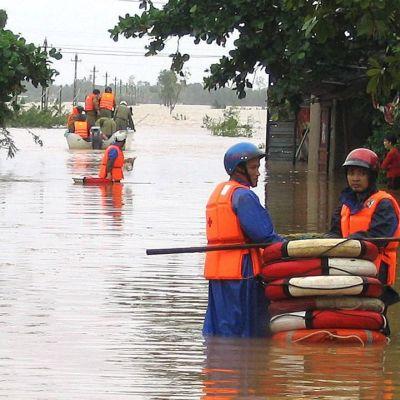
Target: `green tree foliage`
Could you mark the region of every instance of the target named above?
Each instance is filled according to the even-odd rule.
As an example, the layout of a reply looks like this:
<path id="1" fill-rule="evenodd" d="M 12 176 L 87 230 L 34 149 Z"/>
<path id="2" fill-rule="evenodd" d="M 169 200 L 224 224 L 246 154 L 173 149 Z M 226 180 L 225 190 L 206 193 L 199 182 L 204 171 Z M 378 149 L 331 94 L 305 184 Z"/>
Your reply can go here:
<path id="1" fill-rule="evenodd" d="M 250 138 L 253 134 L 253 123 L 251 119 L 252 118 L 248 118 L 247 123 L 244 124 L 240 122 L 240 118 L 239 111 L 234 108 L 229 108 L 223 111 L 223 116 L 217 120 L 212 118 L 207 115 L 203 118 L 203 126 L 212 132 L 213 135 L 218 136 L 241 137 L 245 137 Z"/>
<path id="2" fill-rule="evenodd" d="M 24 90 L 23 81 L 30 81 L 36 88 L 39 84 L 43 87 L 48 86 L 56 72 L 54 69 L 50 68 L 51 62 L 48 57 L 58 59 L 62 57 L 54 48 L 47 52 L 33 44 L 28 44 L 25 39 L 9 30 L 5 29 L 7 19 L 7 15 L 5 11 L 0 9 L 0 91 L 0 128 L 4 128 L 5 124 L 5 118 L 11 111 L 7 104 L 11 101 L 11 106 L 15 109 L 19 108 L 13 99 Z"/>
<path id="3" fill-rule="evenodd" d="M 59 114 L 57 109 L 51 108 L 53 109 L 40 110 L 40 107 L 33 106 L 25 110 L 22 108 L 16 112 L 14 112 L 11 118 L 7 120 L 7 126 L 14 127 L 24 127 L 31 128 L 35 127 L 42 128 L 51 128 L 57 126 L 64 126 L 67 120 L 68 114 L 64 113 Z"/>
<path id="4" fill-rule="evenodd" d="M 170 112 L 171 114 L 179 98 L 182 88 L 185 84 L 184 79 L 179 82 L 175 72 L 171 70 L 162 70 L 158 77 L 158 85 L 160 89 L 160 97 L 163 103 L 163 105 L 169 107 Z"/>
<path id="5" fill-rule="evenodd" d="M 266 88 L 247 90 L 245 99 L 238 99 L 234 91 L 228 88 L 223 88 L 213 91 L 205 91 L 202 83 L 190 83 L 183 86 L 178 101 L 181 104 L 200 105 L 209 105 L 215 108 L 225 108 L 225 106 L 255 106 L 264 107 L 266 100 Z M 130 105 L 141 104 L 157 104 L 162 103 L 160 96 L 160 87 L 157 85 L 152 85 L 148 82 L 138 81 L 137 83 L 122 87 L 121 94 L 118 88 L 112 91 L 117 95 L 117 101 L 126 100 Z M 73 84 L 61 86 L 51 85 L 48 91 L 50 104 L 58 104 L 61 90 L 61 102 L 71 102 L 73 95 Z M 19 96 L 20 102 L 40 102 L 42 92 L 40 88 L 35 88 L 28 82 L 23 97 Z M 84 102 L 86 95 L 92 91 L 92 82 L 86 79 L 78 79 L 77 82 L 78 93 L 77 98 L 78 102 Z M 98 90 L 103 90 L 104 86 L 97 86 Z"/>
<path id="6" fill-rule="evenodd" d="M 206 88 L 211 89 L 222 87 L 232 81 L 239 97 L 244 97 L 246 89 L 253 87 L 248 77 L 258 69 L 262 69 L 269 74 L 272 85 L 270 96 L 275 105 L 287 101 L 293 105 L 298 104 L 304 95 L 343 92 L 348 96 L 368 92 L 381 103 L 390 99 L 394 92 L 400 89 L 400 13 L 399 0 L 340 0 L 330 1 L 284 0 L 277 2 L 270 0 L 170 0 L 160 10 L 149 0 L 142 0 L 141 6 L 144 10 L 141 15 L 124 15 L 110 32 L 113 39 L 117 41 L 120 35 L 130 38 L 149 36 L 148 55 L 153 55 L 163 50 L 168 37 L 192 36 L 195 43 L 204 42 L 224 46 L 230 36 L 237 35 L 233 49 L 217 63 L 210 66 L 210 75 L 205 78 Z M 179 72 L 191 55 L 180 53 L 179 48 L 171 55 L 173 69 Z"/>

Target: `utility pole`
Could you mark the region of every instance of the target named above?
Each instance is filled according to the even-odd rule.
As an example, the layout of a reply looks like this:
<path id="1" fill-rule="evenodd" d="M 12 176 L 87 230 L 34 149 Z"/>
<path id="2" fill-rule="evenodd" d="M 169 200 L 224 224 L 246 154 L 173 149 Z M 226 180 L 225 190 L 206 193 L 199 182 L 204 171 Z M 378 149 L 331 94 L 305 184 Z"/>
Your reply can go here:
<path id="1" fill-rule="evenodd" d="M 95 89 L 96 73 L 96 72 L 100 72 L 97 70 L 96 71 L 96 66 L 93 66 L 92 75 L 92 83 L 93 89 Z"/>
<path id="2" fill-rule="evenodd" d="M 114 80 L 114 90 L 116 96 L 117 90 L 117 77 L 115 77 Z"/>
<path id="3" fill-rule="evenodd" d="M 121 99 L 122 96 L 122 79 L 120 79 L 119 86 L 119 95 Z"/>
<path id="4" fill-rule="evenodd" d="M 74 107 L 75 106 L 77 102 L 76 99 L 76 94 L 77 76 L 77 66 L 78 62 L 81 62 L 81 60 L 78 60 L 78 55 L 76 52 L 74 59 L 70 61 L 74 62 L 74 77 L 73 94 L 73 99 L 72 103 Z"/>
<path id="5" fill-rule="evenodd" d="M 58 114 L 61 115 L 62 113 L 62 85 L 60 86 L 59 95 L 59 99 Z"/>
<path id="6" fill-rule="evenodd" d="M 106 71 L 104 78 L 105 76 L 105 86 L 109 85 L 108 84 L 108 74 Z"/>
<path id="7" fill-rule="evenodd" d="M 47 93 L 46 88 L 42 87 L 41 98 L 41 107 L 40 105 L 41 110 L 47 109 Z M 44 39 L 43 49 L 46 54 L 47 54 L 47 38 Z"/>

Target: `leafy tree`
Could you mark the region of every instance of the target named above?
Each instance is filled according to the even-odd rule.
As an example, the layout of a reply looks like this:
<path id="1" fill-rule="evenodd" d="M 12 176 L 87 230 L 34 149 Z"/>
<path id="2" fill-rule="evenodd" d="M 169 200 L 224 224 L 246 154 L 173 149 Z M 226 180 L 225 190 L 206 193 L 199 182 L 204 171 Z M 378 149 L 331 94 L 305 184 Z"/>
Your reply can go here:
<path id="1" fill-rule="evenodd" d="M 203 126 L 212 132 L 212 134 L 216 136 L 245 137 L 249 138 L 253 136 L 254 127 L 253 126 L 253 122 L 251 118 L 248 118 L 247 123 L 241 123 L 240 118 L 239 111 L 234 108 L 229 108 L 224 110 L 222 118 L 216 120 L 212 118 L 207 115 L 203 118 Z"/>
<path id="2" fill-rule="evenodd" d="M 184 79 L 179 82 L 177 76 L 175 72 L 171 70 L 162 70 L 158 77 L 158 85 L 160 88 L 160 97 L 162 101 L 165 106 L 169 107 L 170 112 L 171 114 L 179 98 L 180 93 L 185 83 Z"/>
<path id="3" fill-rule="evenodd" d="M 217 63 L 210 66 L 210 75 L 204 79 L 206 88 L 215 89 L 232 81 L 239 97 L 244 97 L 246 89 L 253 87 L 248 76 L 260 68 L 269 74 L 271 83 L 270 98 L 276 105 L 289 101 L 292 106 L 300 103 L 303 97 L 311 93 L 349 97 L 368 92 L 381 103 L 390 100 L 394 92 L 400 89 L 400 9 L 398 0 L 333 0 L 329 1 L 291 0 L 274 1 L 270 0 L 171 0 L 158 10 L 150 0 L 142 0 L 140 7 L 144 9 L 142 15 L 120 17 L 117 25 L 108 32 L 116 42 L 121 34 L 128 38 L 138 38 L 148 35 L 150 39 L 147 55 L 154 55 L 163 50 L 168 37 L 192 36 L 195 44 L 202 42 L 224 46 L 233 33 L 237 34 L 233 49 Z M 178 48 L 172 55 L 172 68 L 179 72 L 191 55 L 181 53 Z"/>
<path id="4" fill-rule="evenodd" d="M 7 20 L 7 15 L 5 11 L 0 9 L 0 97 L 0 130 L 2 134 L 0 140 L 0 147 L 7 147 L 9 156 L 15 155 L 16 148 L 10 135 L 4 131 L 5 127 L 6 117 L 12 113 L 7 103 L 11 102 L 11 108 L 18 109 L 15 97 L 24 91 L 23 81 L 30 81 L 36 88 L 39 84 L 43 87 L 47 87 L 56 73 L 54 69 L 50 68 L 49 56 L 56 59 L 61 58 L 61 54 L 54 49 L 50 49 L 49 53 L 38 47 L 33 44 L 28 44 L 24 38 L 5 28 Z"/>

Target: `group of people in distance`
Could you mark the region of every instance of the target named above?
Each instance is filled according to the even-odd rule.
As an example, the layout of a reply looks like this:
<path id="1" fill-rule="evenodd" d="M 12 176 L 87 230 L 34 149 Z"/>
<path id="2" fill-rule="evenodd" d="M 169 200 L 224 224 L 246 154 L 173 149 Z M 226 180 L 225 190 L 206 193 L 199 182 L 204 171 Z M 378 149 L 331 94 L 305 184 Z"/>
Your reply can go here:
<path id="1" fill-rule="evenodd" d="M 256 248 L 230 251 L 213 251 L 206 254 L 204 275 L 209 281 L 208 305 L 202 333 L 206 336 L 247 337 L 261 337 L 267 335 L 268 305 L 262 284 L 258 278 L 260 272 L 261 258 L 261 250 Z M 206 209 L 206 232 L 209 245 L 219 245 L 255 243 L 269 243 L 285 241 L 275 230 L 268 210 L 262 206 L 257 195 L 250 189 L 258 185 L 260 161 L 266 154 L 252 143 L 243 142 L 234 145 L 227 150 L 224 157 L 224 167 L 230 178 L 217 186 L 209 198 Z M 339 203 L 332 217 L 331 228 L 325 237 L 349 238 L 358 239 L 400 237 L 400 209 L 396 200 L 391 194 L 378 189 L 377 182 L 379 167 L 379 160 L 376 153 L 366 148 L 358 148 L 349 153 L 343 164 L 347 185 L 339 197 Z M 379 271 L 379 277 L 385 288 L 382 298 L 386 306 L 399 302 L 399 295 L 392 287 L 396 274 L 396 250 L 399 242 L 387 241 L 378 243 L 379 255 L 375 262 Z M 393 145 L 394 141 L 388 141 Z"/>
<path id="2" fill-rule="evenodd" d="M 107 86 L 102 94 L 98 89 L 93 89 L 93 92 L 86 97 L 84 107 L 78 105 L 74 107 L 71 113 L 68 117 L 67 124 L 68 131 L 78 134 L 82 139 L 90 141 L 90 129 L 94 126 L 98 126 L 104 139 L 110 138 L 115 131 L 131 129 L 135 131 L 132 113 L 132 108 L 128 106 L 126 101 L 121 101 L 117 107 L 115 97 L 112 91 L 111 87 Z"/>

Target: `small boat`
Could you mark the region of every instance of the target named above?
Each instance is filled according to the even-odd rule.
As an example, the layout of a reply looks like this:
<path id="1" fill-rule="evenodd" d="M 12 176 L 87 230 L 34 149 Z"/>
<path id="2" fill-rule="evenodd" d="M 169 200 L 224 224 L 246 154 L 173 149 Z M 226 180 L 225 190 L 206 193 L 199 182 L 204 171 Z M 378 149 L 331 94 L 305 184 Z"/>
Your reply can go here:
<path id="1" fill-rule="evenodd" d="M 115 135 L 120 131 L 115 132 L 111 137 L 106 140 L 103 140 L 100 131 L 100 127 L 92 127 L 90 135 L 90 142 L 83 139 L 77 134 L 67 131 L 64 134 L 67 141 L 68 146 L 70 150 L 103 150 L 107 148 L 110 144 L 114 143 L 115 139 Z M 123 148 L 125 150 L 130 149 L 133 139 L 134 130 L 125 130 L 127 137 L 125 145 Z"/>

